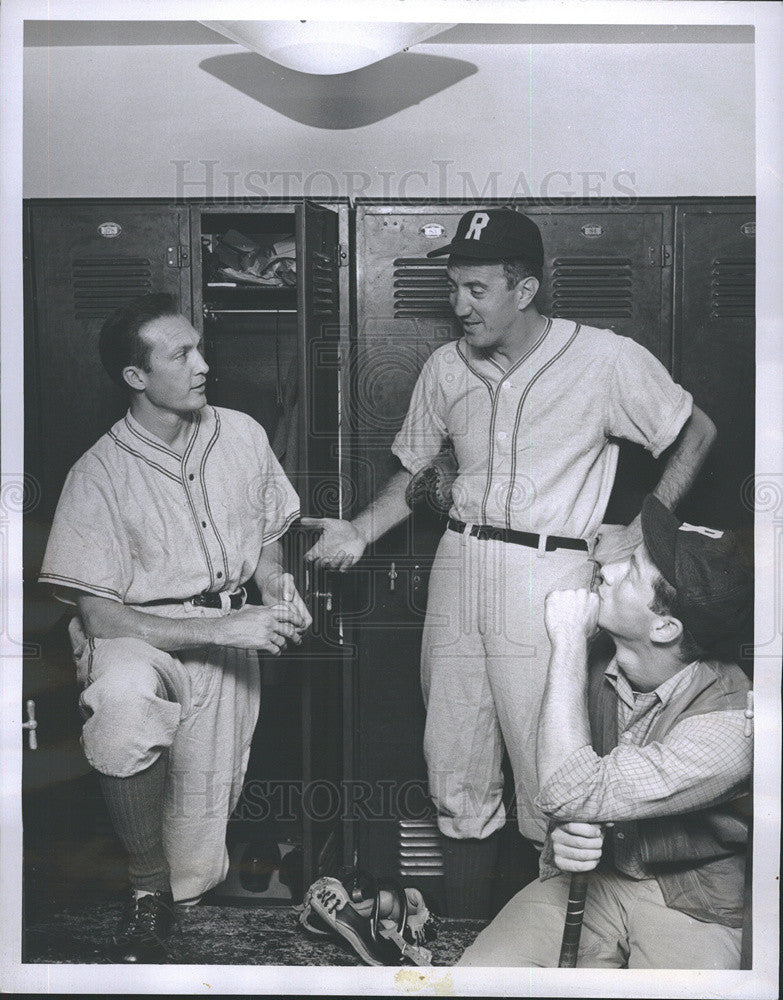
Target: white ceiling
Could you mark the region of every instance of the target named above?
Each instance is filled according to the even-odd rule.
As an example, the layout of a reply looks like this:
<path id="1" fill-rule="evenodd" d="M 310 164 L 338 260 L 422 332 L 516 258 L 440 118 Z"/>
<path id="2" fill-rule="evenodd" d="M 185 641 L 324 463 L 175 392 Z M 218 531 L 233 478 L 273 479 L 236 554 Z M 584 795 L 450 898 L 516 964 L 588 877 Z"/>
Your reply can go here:
<path id="1" fill-rule="evenodd" d="M 755 27 L 747 25 L 590 25 L 458 24 L 427 40 L 427 44 L 590 44 L 753 43 Z M 29 20 L 25 22 L 24 45 L 30 47 L 152 45 L 201 45 L 232 44 L 223 36 L 195 21 L 149 21 Z"/>

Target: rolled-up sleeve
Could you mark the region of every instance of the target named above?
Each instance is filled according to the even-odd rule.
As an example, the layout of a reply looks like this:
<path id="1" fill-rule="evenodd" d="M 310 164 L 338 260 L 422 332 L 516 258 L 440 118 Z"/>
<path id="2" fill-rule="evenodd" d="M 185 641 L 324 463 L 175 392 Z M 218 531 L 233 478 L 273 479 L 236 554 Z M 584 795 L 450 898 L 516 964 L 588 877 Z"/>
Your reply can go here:
<path id="1" fill-rule="evenodd" d="M 750 773 L 752 751 L 751 740 L 744 735 L 745 719 L 742 710 L 726 710 L 687 718 L 678 723 L 662 741 L 640 746 L 621 743 L 606 756 L 600 757 L 587 745 L 571 754 L 542 786 L 536 801 L 543 812 L 554 821 L 613 822 L 680 814 L 728 800 L 738 794 Z"/>

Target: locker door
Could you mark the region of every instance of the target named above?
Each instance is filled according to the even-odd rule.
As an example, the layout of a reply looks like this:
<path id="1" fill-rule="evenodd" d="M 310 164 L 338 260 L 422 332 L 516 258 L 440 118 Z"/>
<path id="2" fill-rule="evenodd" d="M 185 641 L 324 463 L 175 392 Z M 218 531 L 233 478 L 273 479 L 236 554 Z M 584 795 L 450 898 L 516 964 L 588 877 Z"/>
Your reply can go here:
<path id="1" fill-rule="evenodd" d="M 304 277 L 298 284 L 298 303 L 300 339 L 299 363 L 300 397 L 304 402 L 301 412 L 301 457 L 299 492 L 303 502 L 303 513 L 337 516 L 340 496 L 340 485 L 338 476 L 339 440 L 340 331 L 338 213 L 307 202 L 297 208 L 297 272 Z"/>
<path id="2" fill-rule="evenodd" d="M 681 515 L 691 522 L 727 527 L 752 523 L 752 511 L 742 500 L 742 486 L 754 472 L 755 286 L 755 210 L 753 201 L 684 205 L 677 207 L 676 253 L 678 258 L 675 327 L 675 375 L 693 394 L 695 402 L 709 414 L 718 428 L 718 439 L 694 489 L 681 506 Z"/>
<path id="3" fill-rule="evenodd" d="M 538 309 L 546 315 L 571 318 L 595 327 L 612 329 L 619 334 L 631 337 L 651 351 L 668 368 L 671 363 L 670 285 L 671 277 L 671 208 L 645 203 L 632 209 L 582 206 L 532 207 L 523 208 L 536 222 L 541 230 L 545 249 L 544 281 L 537 299 Z"/>
<path id="4" fill-rule="evenodd" d="M 304 515 L 340 517 L 344 486 L 340 477 L 340 298 L 339 213 L 307 202 L 296 208 L 299 335 L 300 462 L 296 482 Z M 341 853 L 340 793 L 343 774 L 343 650 L 338 622 L 340 607 L 337 574 L 304 567 L 302 556 L 316 538 L 314 532 L 294 532 L 292 562 L 300 577 L 298 584 L 313 613 L 313 630 L 301 647 L 302 695 L 303 862 L 305 887 L 332 865 Z"/>
<path id="5" fill-rule="evenodd" d="M 28 452 L 29 469 L 42 483 L 42 516 L 51 517 L 68 469 L 123 413 L 128 404 L 122 392 L 110 382 L 98 358 L 97 336 L 103 320 L 115 308 L 148 291 L 166 291 L 176 296 L 184 313 L 190 313 L 190 275 L 188 267 L 188 211 L 166 204 L 38 204 L 29 207 L 27 252 L 32 274 L 30 320 L 26 345 L 31 381 L 26 420 L 38 445 L 36 454 Z"/>
<path id="6" fill-rule="evenodd" d="M 524 207 L 541 229 L 545 250 L 544 280 L 536 300 L 539 309 L 543 314 L 575 319 L 591 326 L 611 329 L 642 344 L 671 371 L 671 344 L 672 208 L 644 202 L 631 209 L 584 206 Z M 609 523 L 627 523 L 637 514 L 644 496 L 656 486 L 661 469 L 641 446 L 622 441 L 614 486 L 604 519 Z"/>

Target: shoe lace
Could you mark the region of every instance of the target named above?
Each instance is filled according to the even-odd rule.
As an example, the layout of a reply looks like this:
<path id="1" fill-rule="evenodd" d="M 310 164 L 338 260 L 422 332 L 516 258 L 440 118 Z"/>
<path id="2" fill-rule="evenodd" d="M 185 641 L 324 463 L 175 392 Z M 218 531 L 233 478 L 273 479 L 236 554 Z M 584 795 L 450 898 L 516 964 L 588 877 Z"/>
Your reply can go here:
<path id="1" fill-rule="evenodd" d="M 148 894 L 133 900 L 133 909 L 129 917 L 126 934 L 146 938 L 157 938 L 160 922 L 165 904 L 157 894 Z"/>

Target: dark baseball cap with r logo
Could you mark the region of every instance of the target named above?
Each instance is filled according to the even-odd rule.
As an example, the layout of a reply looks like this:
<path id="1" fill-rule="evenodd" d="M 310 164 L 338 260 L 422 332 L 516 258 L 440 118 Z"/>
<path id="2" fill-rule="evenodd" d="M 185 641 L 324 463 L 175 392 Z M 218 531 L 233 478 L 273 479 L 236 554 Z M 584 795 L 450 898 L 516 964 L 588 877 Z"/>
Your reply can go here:
<path id="1" fill-rule="evenodd" d="M 458 224 L 455 236 L 451 243 L 429 252 L 427 258 L 449 254 L 481 261 L 496 261 L 512 258 L 523 258 L 533 270 L 542 271 L 544 256 L 542 237 L 538 227 L 530 218 L 510 208 L 482 209 L 469 212 L 462 216 Z"/>

